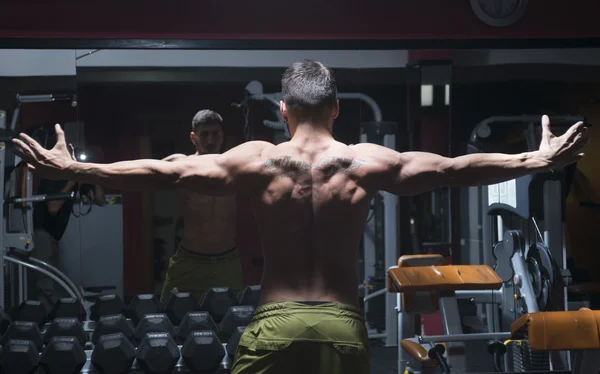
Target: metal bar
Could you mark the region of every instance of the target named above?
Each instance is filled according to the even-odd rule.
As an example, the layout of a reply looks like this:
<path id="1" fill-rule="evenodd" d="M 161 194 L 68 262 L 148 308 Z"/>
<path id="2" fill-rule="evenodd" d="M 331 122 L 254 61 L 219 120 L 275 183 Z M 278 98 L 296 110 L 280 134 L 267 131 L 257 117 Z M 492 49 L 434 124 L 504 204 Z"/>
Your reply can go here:
<path id="1" fill-rule="evenodd" d="M 445 334 L 450 336 L 463 334 L 460 312 L 458 308 L 458 304 L 454 292 L 452 292 L 439 297 L 439 301 L 440 313 L 442 318 L 442 322 Z M 465 346 L 462 341 L 459 340 L 448 345 L 447 356 L 448 364 L 452 366 L 456 371 L 461 373 L 466 371 L 466 363 Z"/>
<path id="2" fill-rule="evenodd" d="M 364 303 L 368 303 L 366 302 L 368 301 L 378 296 L 379 296 L 387 294 L 387 289 L 384 288 L 384 289 L 379 290 L 372 293 L 371 293 L 363 298 Z"/>
<path id="3" fill-rule="evenodd" d="M 29 195 L 26 197 L 18 197 L 6 199 L 6 203 L 13 204 L 18 203 L 22 203 L 41 202 L 55 200 L 65 200 L 74 199 L 75 195 L 75 192 L 68 192 L 66 193 L 40 194 L 41 195 Z"/>
<path id="4" fill-rule="evenodd" d="M 64 281 L 55 275 L 51 272 L 44 269 L 40 267 L 12 257 L 6 255 L 2 256 L 5 261 L 17 264 L 28 268 L 41 273 L 51 278 L 62 287 L 67 291 L 72 298 L 78 298 L 76 294 L 70 289 Z M 82 302 L 84 301 L 80 299 Z"/>
<path id="5" fill-rule="evenodd" d="M 502 290 L 489 290 L 491 291 L 483 290 L 474 290 L 470 291 L 455 291 L 455 295 L 457 299 L 472 299 L 471 301 L 477 304 L 501 304 L 502 302 L 503 293 Z"/>
<path id="6" fill-rule="evenodd" d="M 422 336 L 418 336 L 418 341 L 422 343 L 426 343 L 431 342 L 431 343 L 442 342 L 463 342 L 467 341 L 490 340 L 497 340 L 502 341 L 510 339 L 512 336 L 510 332 L 500 332 L 496 333 L 480 333 L 460 334 L 438 335 Z"/>
<path id="7" fill-rule="evenodd" d="M 23 267 L 19 266 L 18 269 L 18 302 L 19 306 L 27 297 L 25 294 L 26 290 L 24 290 L 24 281 L 23 283 L 24 275 L 24 271 Z"/>
<path id="8" fill-rule="evenodd" d="M 78 299 L 83 300 L 83 297 L 78 287 L 74 284 L 70 278 L 68 278 L 65 274 L 55 267 L 49 264 L 34 257 L 29 257 L 29 261 L 34 263 L 41 267 L 45 267 L 54 273 L 68 284 L 72 289 L 74 293 L 76 293 Z"/>
<path id="9" fill-rule="evenodd" d="M 384 269 L 388 269 L 393 266 L 397 265 L 398 257 L 398 196 L 390 193 L 385 192 L 383 195 L 384 211 L 384 247 L 385 251 L 384 262 Z M 398 346 L 397 325 L 397 321 L 395 309 L 396 305 L 396 296 L 391 292 L 386 295 L 385 309 L 385 330 L 387 335 L 386 342 L 386 346 Z M 395 151 L 396 147 L 396 140 L 395 135 L 385 135 L 383 139 L 383 145 Z"/>
<path id="10" fill-rule="evenodd" d="M 0 279 L 0 307 L 5 310 L 5 293 L 4 284 L 5 286 L 4 277 L 4 263 L 3 258 L 6 251 L 5 245 L 5 241 L 4 241 L 7 228 L 7 220 L 4 214 L 5 209 L 0 209 Z M 5 143 L 0 143 L 0 199 L 3 199 L 5 195 L 4 192 L 4 182 L 5 178 L 4 174 L 6 169 L 5 161 L 5 157 L 6 147 Z"/>
<path id="11" fill-rule="evenodd" d="M 374 334 L 369 333 L 368 336 L 369 339 L 382 339 L 387 337 L 387 333 L 372 333 Z"/>

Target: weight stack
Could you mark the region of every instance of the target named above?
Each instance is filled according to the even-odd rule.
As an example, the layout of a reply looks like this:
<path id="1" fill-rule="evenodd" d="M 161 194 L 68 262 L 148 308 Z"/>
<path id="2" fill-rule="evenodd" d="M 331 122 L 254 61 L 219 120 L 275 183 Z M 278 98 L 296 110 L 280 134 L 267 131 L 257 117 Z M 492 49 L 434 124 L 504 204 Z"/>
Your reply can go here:
<path id="1" fill-rule="evenodd" d="M 368 310 L 366 314 L 366 321 L 371 328 L 381 331 L 385 330 L 385 319 L 386 317 L 385 312 L 386 308 L 385 303 L 385 296 L 378 296 L 368 301 Z M 370 293 L 386 288 L 386 283 L 384 279 L 374 278 L 369 279 L 369 284 L 373 286 L 373 289 L 370 290 Z"/>
<path id="2" fill-rule="evenodd" d="M 549 354 L 546 352 L 533 351 L 530 346 L 527 340 L 523 340 L 522 345 L 514 344 L 512 345 L 513 361 L 513 372 L 550 371 L 549 358 Z"/>

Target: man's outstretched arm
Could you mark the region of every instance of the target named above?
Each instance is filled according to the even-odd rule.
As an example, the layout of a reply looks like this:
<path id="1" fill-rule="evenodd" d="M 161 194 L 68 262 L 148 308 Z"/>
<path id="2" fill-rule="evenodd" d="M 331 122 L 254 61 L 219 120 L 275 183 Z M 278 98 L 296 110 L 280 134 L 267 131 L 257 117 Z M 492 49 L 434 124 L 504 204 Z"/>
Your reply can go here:
<path id="1" fill-rule="evenodd" d="M 574 124 L 563 136 L 557 137 L 551 134 L 548 116 L 544 116 L 542 120 L 543 129 L 542 142 L 538 151 L 517 154 L 481 153 L 449 158 L 425 152 L 415 152 L 399 153 L 383 147 L 374 146 L 361 148 L 358 153 L 369 153 L 368 162 L 365 168 L 366 184 L 370 187 L 401 195 L 414 195 L 445 186 L 469 186 L 493 184 L 530 174 L 543 169 L 563 167 L 579 160 L 584 155 L 578 152 L 587 142 L 586 127 L 581 123 Z"/>
<path id="2" fill-rule="evenodd" d="M 225 153 L 188 157 L 170 161 L 147 159 L 117 162 L 108 164 L 82 163 L 73 160 L 67 149 L 63 130 L 57 125 L 57 144 L 52 150 L 46 150 L 34 140 L 25 134 L 20 134 L 19 138 L 12 140 L 16 147 L 15 152 L 27 162 L 30 168 L 50 179 L 68 179 L 95 184 L 122 190 L 143 190 L 182 187 L 192 189 L 207 195 L 224 195 L 235 193 L 238 187 L 242 188 L 253 180 L 249 177 L 261 164 L 261 152 L 271 144 L 264 142 L 248 142 L 232 149 Z"/>

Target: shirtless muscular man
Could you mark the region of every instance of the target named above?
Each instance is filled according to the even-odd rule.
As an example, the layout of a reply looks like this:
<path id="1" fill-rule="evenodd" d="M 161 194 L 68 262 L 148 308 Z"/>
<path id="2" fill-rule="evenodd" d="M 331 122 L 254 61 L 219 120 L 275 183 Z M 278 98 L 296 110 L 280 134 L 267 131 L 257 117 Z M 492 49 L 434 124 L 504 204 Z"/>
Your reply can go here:
<path id="1" fill-rule="evenodd" d="M 160 299 L 161 303 L 166 303 L 172 292 L 190 292 L 197 301 L 210 287 L 227 287 L 239 291 L 243 286 L 242 270 L 238 253 L 235 247 L 236 231 L 236 196 L 207 196 L 190 189 L 178 189 L 179 196 L 184 216 L 184 229 L 182 241 L 170 259 Z M 193 118 L 190 139 L 196 150 L 193 156 L 221 153 L 224 141 L 223 128 L 223 118 L 217 113 L 210 110 L 201 110 Z M 175 154 L 162 159 L 166 161 L 177 162 L 190 156 L 182 154 Z"/>

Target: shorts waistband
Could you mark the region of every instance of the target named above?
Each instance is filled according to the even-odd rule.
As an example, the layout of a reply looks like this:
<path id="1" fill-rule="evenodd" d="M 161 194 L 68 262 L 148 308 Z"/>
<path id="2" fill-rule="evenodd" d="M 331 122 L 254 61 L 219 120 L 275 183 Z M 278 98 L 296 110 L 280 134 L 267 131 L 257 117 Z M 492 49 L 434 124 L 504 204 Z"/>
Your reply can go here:
<path id="1" fill-rule="evenodd" d="M 223 252 L 212 254 L 208 254 L 193 252 L 187 249 L 180 244 L 177 250 L 178 253 L 186 258 L 194 261 L 198 261 L 202 263 L 206 262 L 207 263 L 226 262 L 231 261 L 237 259 L 238 255 L 237 246 Z"/>
<path id="2" fill-rule="evenodd" d="M 327 315 L 334 315 L 347 317 L 362 321 L 364 321 L 363 311 L 359 307 L 348 304 L 336 302 L 328 302 L 317 305 L 309 305 L 298 302 L 287 301 L 283 302 L 275 302 L 263 304 L 256 308 L 254 316 L 254 320 L 255 320 L 282 315 L 288 315 L 291 313 L 315 313 Z"/>

